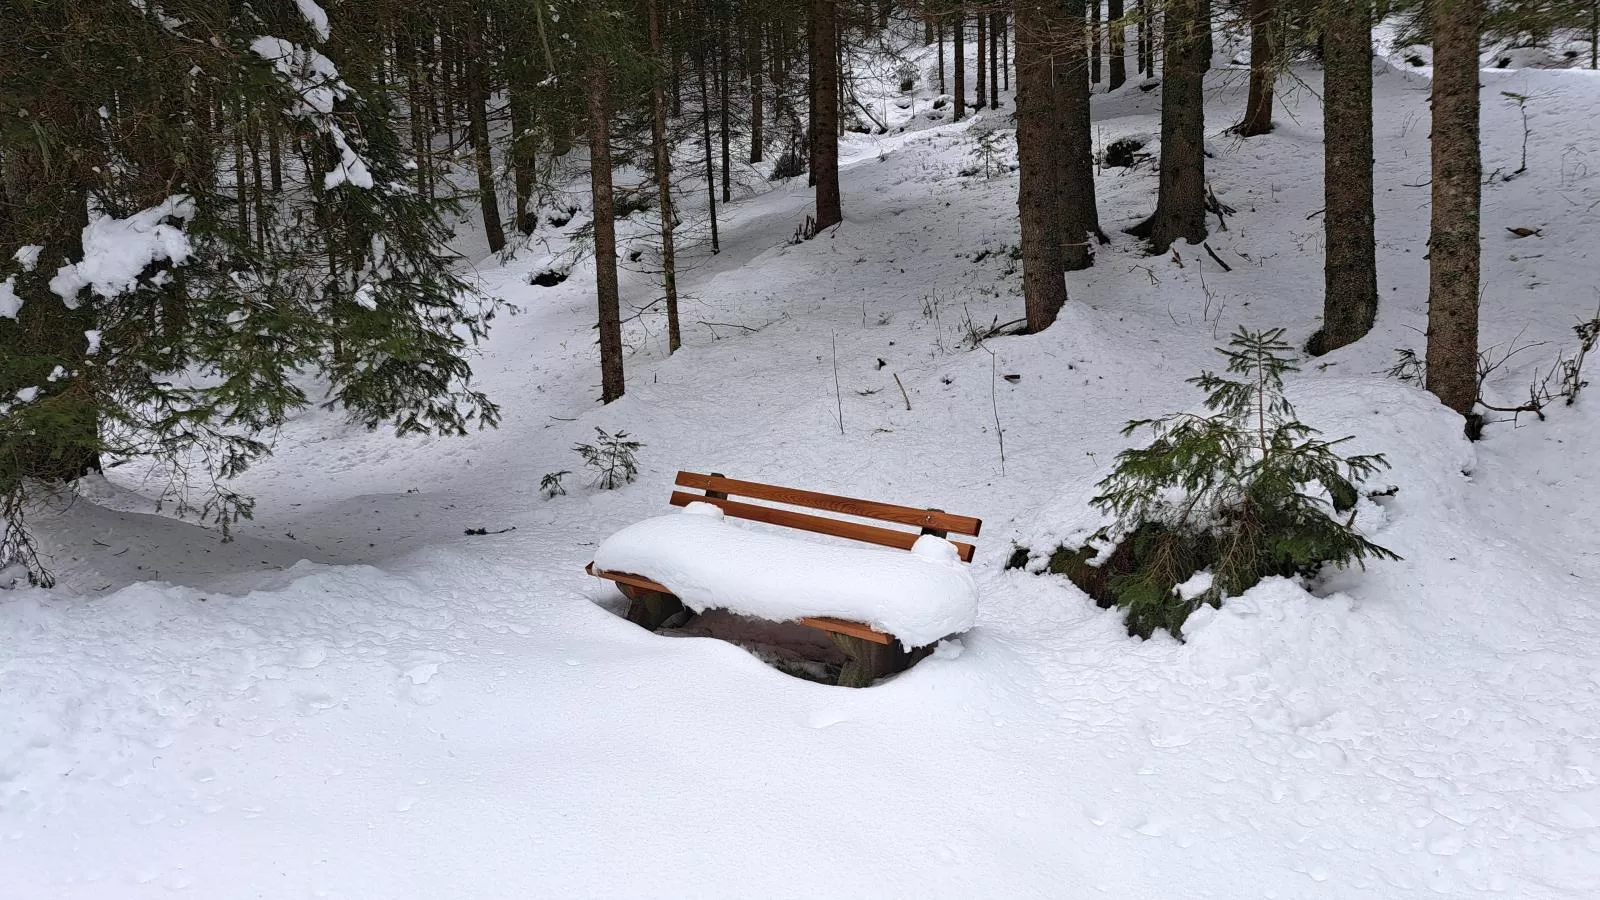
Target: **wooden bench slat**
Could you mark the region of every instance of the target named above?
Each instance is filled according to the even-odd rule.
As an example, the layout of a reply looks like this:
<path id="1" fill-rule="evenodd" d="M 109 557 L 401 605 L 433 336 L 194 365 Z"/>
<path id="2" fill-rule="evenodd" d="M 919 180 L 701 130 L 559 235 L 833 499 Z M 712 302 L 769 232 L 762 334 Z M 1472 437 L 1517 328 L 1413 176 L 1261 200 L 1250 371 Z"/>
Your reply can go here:
<path id="1" fill-rule="evenodd" d="M 670 499 L 671 505 L 682 507 L 694 502 L 704 502 L 718 506 L 728 515 L 738 518 L 860 541 L 903 550 L 911 550 L 920 534 L 802 513 L 795 511 L 746 503 L 679 491 L 674 491 Z M 971 544 L 952 540 L 963 562 L 971 562 L 976 548 Z"/>
<path id="2" fill-rule="evenodd" d="M 808 617 L 796 620 L 800 624 L 826 631 L 846 634 L 876 643 L 888 645 L 895 641 L 892 636 L 875 630 L 862 623 L 829 617 Z M 671 591 L 663 585 L 641 576 L 596 569 L 591 561 L 586 567 L 586 572 L 590 575 L 643 589 L 671 595 Z"/>
<path id="3" fill-rule="evenodd" d="M 980 519 L 930 510 L 909 507 L 696 473 L 680 471 L 674 482 L 680 486 L 737 495 L 749 498 L 829 511 L 962 535 L 979 536 L 982 523 Z"/>

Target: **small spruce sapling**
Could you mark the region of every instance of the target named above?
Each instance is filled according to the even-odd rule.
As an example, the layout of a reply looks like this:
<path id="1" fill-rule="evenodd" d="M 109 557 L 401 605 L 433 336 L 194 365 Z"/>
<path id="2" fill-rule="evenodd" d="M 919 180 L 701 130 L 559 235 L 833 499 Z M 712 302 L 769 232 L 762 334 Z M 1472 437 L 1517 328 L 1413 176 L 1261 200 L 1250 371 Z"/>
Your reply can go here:
<path id="1" fill-rule="evenodd" d="M 564 476 L 571 474 L 569 470 L 560 471 L 547 473 L 541 477 L 540 490 L 543 497 L 548 500 L 558 495 L 563 495 L 567 493 L 561 481 Z"/>
<path id="2" fill-rule="evenodd" d="M 1160 627 L 1179 637 L 1184 620 L 1202 603 L 1218 606 L 1224 596 L 1240 594 L 1268 575 L 1311 575 L 1325 563 L 1339 566 L 1400 557 L 1362 536 L 1353 526 L 1359 482 L 1388 466 L 1381 455 L 1341 455 L 1336 448 L 1350 437 L 1327 442 L 1317 430 L 1299 421 L 1282 390 L 1283 375 L 1296 371 L 1282 328 L 1258 332 L 1240 330 L 1220 352 L 1228 360 L 1224 375 L 1207 371 L 1189 381 L 1205 391 L 1208 415 L 1186 413 L 1128 423 L 1124 435 L 1148 429 L 1155 439 L 1147 447 L 1125 450 L 1091 502 L 1115 519 L 1097 538 L 1116 545 L 1091 579 L 1109 600 L 1125 610 L 1130 632 L 1147 637 Z M 1178 591 L 1194 574 L 1209 570 L 1213 578 L 1203 591 Z"/>
<path id="3" fill-rule="evenodd" d="M 627 432 L 620 431 L 613 435 L 596 426 L 597 439 L 595 444 L 576 444 L 573 449 L 582 457 L 585 466 L 595 471 L 594 485 L 605 490 L 613 490 L 636 479 L 638 472 L 635 454 L 645 445 L 637 441 L 630 440 Z"/>

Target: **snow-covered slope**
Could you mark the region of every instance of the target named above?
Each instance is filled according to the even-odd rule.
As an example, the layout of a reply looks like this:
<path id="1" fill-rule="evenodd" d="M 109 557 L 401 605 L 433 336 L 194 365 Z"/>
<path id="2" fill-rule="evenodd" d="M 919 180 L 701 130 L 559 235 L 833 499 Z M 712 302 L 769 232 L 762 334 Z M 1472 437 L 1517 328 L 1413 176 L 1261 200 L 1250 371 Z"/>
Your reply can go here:
<path id="1" fill-rule="evenodd" d="M 1243 143 L 1220 133 L 1243 109 L 1241 73 L 1216 72 L 1209 91 L 1215 191 L 1239 211 L 1209 243 L 1233 268 L 1224 273 L 1198 247 L 1151 259 L 1119 233 L 1092 270 L 1071 276 L 1071 304 L 1048 333 L 963 346 L 965 327 L 1018 318 L 1014 175 L 984 176 L 976 134 L 1008 125 L 1006 109 L 954 126 L 884 103 L 906 132 L 851 140 L 843 226 L 803 245 L 787 243 L 810 200 L 802 184 L 788 183 L 725 209 L 723 253 L 687 255 L 684 350 L 669 359 L 653 313 L 629 322 L 628 396 L 601 409 L 587 269 L 550 289 L 526 284 L 548 260 L 533 253 L 480 267 L 482 285 L 513 304 L 475 367 L 505 411 L 503 428 L 461 440 L 395 441 L 311 412 L 280 436 L 275 458 L 240 480 L 261 504 L 237 543 L 149 512 L 147 475 L 124 466 L 89 499 L 40 520 L 64 587 L 0 593 L 0 870 L 7 898 L 274 897 L 817 897 L 872 890 L 902 897 L 1590 897 L 1600 893 L 1600 487 L 1588 458 L 1600 429 L 1593 395 L 1541 422 L 1495 423 L 1475 447 L 1431 397 L 1383 378 L 1397 347 L 1420 348 L 1426 301 L 1427 81 L 1389 69 L 1377 77 L 1381 315 L 1373 336 L 1308 367 L 1293 395 L 1309 422 L 1389 455 L 1399 492 L 1365 521 L 1405 561 L 1334 574 L 1312 588 L 1272 581 L 1191 622 L 1191 641 L 1137 641 L 1064 580 L 1002 570 L 1015 539 L 1066 530 L 1119 448 L 1123 421 L 1194 405 L 1193 376 L 1237 323 L 1311 333 L 1320 312 L 1320 113 L 1309 89 L 1287 90 L 1277 133 Z M 978 625 L 957 644 L 873 689 L 852 691 L 791 679 L 725 642 L 655 636 L 621 620 L 612 587 L 581 572 L 598 542 L 625 525 L 662 512 L 678 467 L 980 515 Z M 1600 80 L 1587 72 L 1485 72 L 1485 171 L 1516 168 L 1523 130 L 1502 89 L 1530 96 L 1529 171 L 1485 188 L 1485 344 L 1553 342 L 1518 355 L 1488 386 L 1510 401 L 1597 303 L 1588 251 L 1600 219 Z M 644 441 L 637 485 L 541 499 L 540 475 L 569 468 L 596 426 Z M 1096 97 L 1097 142 L 1157 131 L 1156 92 Z M 1107 229 L 1140 219 L 1155 199 L 1149 168 L 1097 179 Z M 627 300 L 642 308 L 655 294 L 644 274 L 625 280 Z"/>

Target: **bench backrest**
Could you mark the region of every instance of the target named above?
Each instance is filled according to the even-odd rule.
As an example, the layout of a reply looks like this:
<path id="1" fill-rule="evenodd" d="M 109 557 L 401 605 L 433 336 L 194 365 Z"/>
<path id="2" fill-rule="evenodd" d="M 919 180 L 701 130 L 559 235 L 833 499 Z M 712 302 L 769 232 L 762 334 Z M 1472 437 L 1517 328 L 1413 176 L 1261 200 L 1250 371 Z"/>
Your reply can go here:
<path id="1" fill-rule="evenodd" d="M 953 534 L 977 537 L 982 523 L 978 518 L 950 514 L 934 509 L 920 509 L 727 478 L 715 473 L 708 475 L 679 471 L 674 484 L 691 490 L 674 490 L 669 501 L 679 507 L 695 502 L 706 502 L 720 507 L 728 516 L 901 549 L 910 549 L 921 534 L 931 534 L 947 538 Z M 785 508 L 744 502 L 730 497 L 741 497 L 908 526 L 918 530 L 912 531 L 816 515 Z M 975 548 L 971 543 L 952 539 L 962 561 L 971 562 Z"/>

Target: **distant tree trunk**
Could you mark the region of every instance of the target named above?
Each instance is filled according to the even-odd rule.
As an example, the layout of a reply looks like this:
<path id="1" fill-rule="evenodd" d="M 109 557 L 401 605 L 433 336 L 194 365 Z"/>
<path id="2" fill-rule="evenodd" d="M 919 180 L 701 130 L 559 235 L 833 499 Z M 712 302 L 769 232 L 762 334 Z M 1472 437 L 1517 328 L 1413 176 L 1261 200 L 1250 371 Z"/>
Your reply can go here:
<path id="1" fill-rule="evenodd" d="M 466 43 L 465 60 L 466 101 L 471 141 L 473 145 L 480 206 L 489 250 L 498 254 L 504 247 L 506 242 L 498 205 L 487 123 L 487 108 L 489 93 L 484 63 L 486 55 L 482 46 L 477 10 L 468 8 L 463 16 Z"/>
<path id="2" fill-rule="evenodd" d="M 747 47 L 746 58 L 750 68 L 749 83 L 751 109 L 750 116 L 750 143 L 749 162 L 753 165 L 763 161 L 764 153 L 764 56 L 762 52 L 762 24 L 758 21 L 752 23 L 750 37 Z"/>
<path id="3" fill-rule="evenodd" d="M 670 149 L 667 143 L 667 105 L 662 73 L 658 72 L 652 80 L 651 92 L 652 130 L 652 145 L 662 246 L 663 285 L 667 317 L 669 354 L 682 347 L 676 280 L 674 225 L 675 214 L 671 186 L 671 166 Z M 660 5 L 661 0 L 647 0 L 648 29 L 651 55 L 659 63 L 664 62 L 663 27 Z"/>
<path id="4" fill-rule="evenodd" d="M 1011 62 L 1009 55 L 1009 44 L 1007 18 L 1007 13 L 1003 11 L 997 13 L 1000 29 L 1001 57 L 1002 57 L 1001 70 L 1003 83 L 1006 90 L 1011 90 L 1010 76 Z"/>
<path id="5" fill-rule="evenodd" d="M 717 215 L 717 201 L 711 129 L 710 95 L 708 85 L 709 54 L 702 38 L 696 68 L 700 96 L 702 144 L 710 226 L 712 254 L 720 253 L 720 245 Z"/>
<path id="6" fill-rule="evenodd" d="M 1090 25 L 1088 35 L 1088 46 L 1090 66 L 1090 79 L 1092 84 L 1097 84 L 1101 82 L 1102 59 L 1101 36 L 1102 29 L 1101 24 L 1102 13 L 1100 0 L 1088 0 Z"/>
<path id="7" fill-rule="evenodd" d="M 954 100 L 953 121 L 961 121 L 965 116 L 966 99 L 965 54 L 965 11 L 961 3 L 957 2 L 954 14 L 952 49 Z"/>
<path id="8" fill-rule="evenodd" d="M 1168 0 L 1164 14 L 1161 144 L 1158 203 L 1152 216 L 1127 232 L 1147 239 L 1152 253 L 1164 253 L 1180 237 L 1197 244 L 1205 239 L 1204 108 L 1203 80 L 1207 67 L 1202 29 L 1210 27 L 1203 18 L 1204 0 Z"/>
<path id="9" fill-rule="evenodd" d="M 730 79 L 731 59 L 727 37 L 727 23 L 725 19 L 719 23 L 720 44 L 718 55 L 719 109 L 721 195 L 724 203 L 731 203 L 731 131 L 730 114 L 731 100 Z"/>
<path id="10" fill-rule="evenodd" d="M 1236 132 L 1243 138 L 1266 134 L 1272 130 L 1272 112 L 1275 80 L 1277 72 L 1277 0 L 1250 0 L 1251 30 L 1251 48 L 1249 84 L 1246 113 Z M 1348 19 L 1359 14 L 1352 9 L 1340 9 L 1324 24 L 1324 40 L 1327 35 L 1327 30 L 1347 23 Z"/>
<path id="11" fill-rule="evenodd" d="M 942 95 L 947 92 L 946 66 L 945 59 L 946 54 L 944 25 L 942 20 L 936 23 L 936 29 L 939 91 Z"/>
<path id="12" fill-rule="evenodd" d="M 838 224 L 842 219 L 838 166 L 839 89 L 836 51 L 838 42 L 835 0 L 811 0 L 810 39 L 812 105 L 815 110 L 815 124 L 812 131 L 812 168 L 815 178 L 816 227 L 820 230 Z"/>
<path id="13" fill-rule="evenodd" d="M 1138 20 L 1137 34 L 1138 46 L 1138 71 L 1142 77 L 1152 76 L 1154 71 L 1154 56 L 1152 18 L 1153 12 L 1148 0 L 1136 0 Z"/>
<path id="14" fill-rule="evenodd" d="M 1116 90 L 1125 84 L 1127 77 L 1125 54 L 1126 50 L 1124 14 L 1125 14 L 1124 0 L 1108 0 L 1107 13 L 1109 28 L 1108 53 L 1108 91 Z"/>
<path id="15" fill-rule="evenodd" d="M 1476 367 L 1477 363 L 1481 171 L 1479 119 L 1479 44 L 1483 14 L 1483 0 L 1432 0 L 1429 5 L 1433 30 L 1432 175 L 1432 210 L 1430 240 L 1430 287 L 1426 359 L 1427 387 L 1449 408 L 1470 417 L 1477 397 Z"/>
<path id="16" fill-rule="evenodd" d="M 1325 77 L 1324 98 L 1325 287 L 1323 326 L 1307 348 L 1318 355 L 1351 344 L 1370 332 L 1378 309 L 1374 223 L 1372 54 L 1369 0 L 1323 0 Z"/>
<path id="17" fill-rule="evenodd" d="M 1053 0 L 1017 0 L 1014 13 L 1015 35 L 1017 149 L 1019 165 L 1019 210 L 1024 296 L 1028 330 L 1039 333 L 1052 324 L 1068 298 L 1057 231 L 1059 220 L 1055 207 L 1061 197 L 1052 141 L 1057 131 L 1054 121 L 1058 106 L 1051 71 L 1052 20 L 1056 12 Z"/>
<path id="18" fill-rule="evenodd" d="M 1051 45 L 1055 50 L 1053 64 L 1057 108 L 1054 158 L 1058 166 L 1058 187 L 1061 193 L 1058 202 L 1063 269 L 1077 271 L 1090 267 L 1093 261 L 1090 236 L 1100 237 L 1094 180 L 1090 106 L 1090 65 L 1085 30 L 1080 26 L 1084 19 L 1084 0 L 1056 0 L 1060 24 L 1052 28 Z"/>
<path id="19" fill-rule="evenodd" d="M 990 22 L 988 31 L 989 47 L 988 57 L 989 67 L 989 105 L 992 110 L 1000 107 L 999 95 L 1001 74 L 999 60 L 1004 18 L 1003 13 L 995 12 L 989 15 Z"/>
<path id="20" fill-rule="evenodd" d="M 982 109 L 986 106 L 987 87 L 988 15 L 981 10 L 976 17 L 976 52 L 975 65 L 976 71 L 974 109 Z"/>
<path id="21" fill-rule="evenodd" d="M 932 45 L 936 42 L 934 19 L 933 14 L 929 12 L 925 12 L 922 18 L 923 28 L 923 40 L 925 46 Z"/>
<path id="22" fill-rule="evenodd" d="M 609 94 L 611 73 L 607 62 L 597 62 L 589 66 L 587 93 L 588 123 L 596 282 L 599 312 L 599 338 L 602 373 L 602 402 L 611 403 L 624 395 L 624 383 L 620 315 L 620 294 L 617 263 L 609 117 Z"/>
<path id="23" fill-rule="evenodd" d="M 511 131 L 510 151 L 515 191 L 513 225 L 521 234 L 531 234 L 536 225 L 536 216 L 529 207 L 536 182 L 537 152 L 537 141 L 533 131 L 535 105 L 525 88 L 514 83 L 508 87 L 508 101 Z"/>

